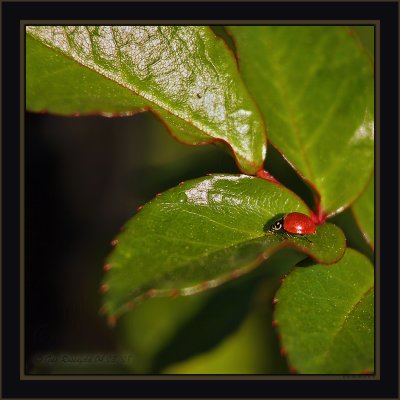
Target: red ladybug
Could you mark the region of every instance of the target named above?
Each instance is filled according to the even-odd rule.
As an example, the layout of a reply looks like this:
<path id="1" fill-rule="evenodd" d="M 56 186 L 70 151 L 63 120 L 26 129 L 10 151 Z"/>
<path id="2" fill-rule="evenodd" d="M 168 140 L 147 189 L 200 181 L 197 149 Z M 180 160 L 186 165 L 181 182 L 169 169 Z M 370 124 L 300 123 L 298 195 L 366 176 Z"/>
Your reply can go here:
<path id="1" fill-rule="evenodd" d="M 272 225 L 269 229 L 270 232 L 279 233 L 283 233 L 287 235 L 304 235 L 315 234 L 317 228 L 311 218 L 304 214 L 295 212 L 284 215 L 281 219 L 280 219 L 272 224 Z"/>

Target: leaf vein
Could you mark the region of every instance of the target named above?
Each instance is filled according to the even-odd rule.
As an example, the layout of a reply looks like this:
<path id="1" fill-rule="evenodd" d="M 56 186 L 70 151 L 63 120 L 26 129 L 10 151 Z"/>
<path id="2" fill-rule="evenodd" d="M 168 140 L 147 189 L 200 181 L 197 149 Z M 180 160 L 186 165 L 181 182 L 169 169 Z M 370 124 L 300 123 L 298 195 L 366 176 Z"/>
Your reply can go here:
<path id="1" fill-rule="evenodd" d="M 356 308 L 366 297 L 374 288 L 373 284 L 372 286 L 368 287 L 361 295 L 359 299 L 353 304 L 352 304 L 350 308 L 344 315 L 344 316 L 339 324 L 337 328 L 332 335 L 331 346 L 328 346 L 325 352 L 319 357 L 318 358 L 319 362 L 324 362 L 329 356 L 333 349 L 333 345 L 334 343 L 337 339 L 338 335 L 342 332 L 346 325 L 347 321 L 349 317 L 354 311 Z"/>

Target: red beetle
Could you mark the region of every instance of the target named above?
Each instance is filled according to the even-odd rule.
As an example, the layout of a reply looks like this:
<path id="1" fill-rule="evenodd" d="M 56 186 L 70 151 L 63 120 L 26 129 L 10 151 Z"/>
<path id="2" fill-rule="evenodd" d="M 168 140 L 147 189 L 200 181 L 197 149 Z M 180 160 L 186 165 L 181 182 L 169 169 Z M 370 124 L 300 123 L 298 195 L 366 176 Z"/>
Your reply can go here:
<path id="1" fill-rule="evenodd" d="M 289 235 L 304 235 L 315 234 L 317 228 L 311 218 L 304 214 L 295 212 L 284 215 L 281 219 L 280 219 L 273 223 L 269 230 L 270 232 L 279 233 L 283 233 Z M 305 236 L 305 239 L 309 240 Z"/>

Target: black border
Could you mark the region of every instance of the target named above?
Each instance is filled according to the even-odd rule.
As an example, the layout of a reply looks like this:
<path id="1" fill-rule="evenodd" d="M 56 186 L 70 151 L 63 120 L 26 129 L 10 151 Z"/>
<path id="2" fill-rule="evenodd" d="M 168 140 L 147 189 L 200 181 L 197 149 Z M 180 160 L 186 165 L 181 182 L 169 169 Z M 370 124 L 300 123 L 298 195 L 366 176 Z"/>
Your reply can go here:
<path id="1" fill-rule="evenodd" d="M 120 2 L 116 3 L 96 2 L 20 2 L 2 1 L 2 21 L 2 229 L 2 397 L 49 398 L 74 397 L 195 398 L 213 397 L 246 398 L 289 398 L 301 397 L 314 398 L 325 397 L 398 398 L 398 273 L 398 204 L 398 131 L 398 69 L 398 38 L 399 2 L 280 2 L 212 3 Z M 19 206 L 20 184 L 19 136 L 20 124 L 20 20 L 39 20 L 85 20 L 93 22 L 101 20 L 171 20 L 171 23 L 181 20 L 197 22 L 207 21 L 223 24 L 224 20 L 246 21 L 266 19 L 271 20 L 324 20 L 328 23 L 335 20 L 379 20 L 381 29 L 381 117 L 381 163 L 380 167 L 381 199 L 381 318 L 381 376 L 380 380 L 278 380 L 252 380 L 251 376 L 246 380 L 176 380 L 172 377 L 167 380 L 73 380 L 20 380 L 19 299 L 19 253 L 20 223 Z"/>

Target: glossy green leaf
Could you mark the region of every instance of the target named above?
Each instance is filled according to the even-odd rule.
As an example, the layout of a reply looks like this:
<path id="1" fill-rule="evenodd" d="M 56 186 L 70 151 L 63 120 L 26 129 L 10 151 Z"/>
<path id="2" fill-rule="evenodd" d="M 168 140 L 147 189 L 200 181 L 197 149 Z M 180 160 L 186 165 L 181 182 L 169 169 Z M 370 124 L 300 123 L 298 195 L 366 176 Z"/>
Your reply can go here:
<path id="1" fill-rule="evenodd" d="M 359 199 L 355 202 L 352 208 L 353 213 L 357 223 L 369 245 L 374 248 L 374 186 L 374 177 L 372 177 L 366 189 Z"/>
<path id="2" fill-rule="evenodd" d="M 243 172 L 253 174 L 262 167 L 266 150 L 265 130 L 260 114 L 241 80 L 234 57 L 221 40 L 207 27 L 193 26 L 27 26 L 26 77 L 27 109 L 33 111 L 46 111 L 61 114 L 78 114 L 99 113 L 106 116 L 121 115 L 131 115 L 136 112 L 150 109 L 166 122 L 173 136 L 184 143 L 199 144 L 222 141 L 228 144 L 233 151 L 239 167 Z"/>
<path id="3" fill-rule="evenodd" d="M 374 139 L 374 103 L 373 66 L 353 34 L 346 27 L 322 26 L 257 26 L 245 27 L 229 27 L 236 43 L 242 75 L 249 89 L 255 97 L 265 118 L 269 139 L 298 171 L 320 193 L 322 209 L 328 214 L 332 214 L 351 204 L 360 194 L 367 183 L 373 169 Z"/>
<path id="4" fill-rule="evenodd" d="M 108 268 L 102 288 L 105 293 L 105 309 L 108 314 L 117 316 L 132 307 L 138 302 L 148 297 L 190 295 L 212 288 L 248 272 L 259 265 L 272 254 L 283 247 L 291 246 L 309 255 L 323 263 L 333 263 L 342 256 L 345 248 L 345 239 L 340 229 L 331 224 L 320 225 L 310 243 L 302 237 L 286 239 L 283 235 L 266 232 L 272 222 L 282 214 L 295 211 L 309 214 L 308 208 L 296 195 L 282 186 L 258 178 L 241 175 L 213 175 L 184 183 L 163 193 L 150 202 L 133 218 L 129 221 L 114 243 L 118 243 L 107 261 Z"/>
<path id="5" fill-rule="evenodd" d="M 337 263 L 331 266 L 317 265 L 307 262 L 296 267 L 287 277 L 276 295 L 277 302 L 274 315 L 282 340 L 282 345 L 287 353 L 288 361 L 299 373 L 310 374 L 351 374 L 374 370 L 374 268 L 366 257 L 348 248 L 343 258 Z"/>

